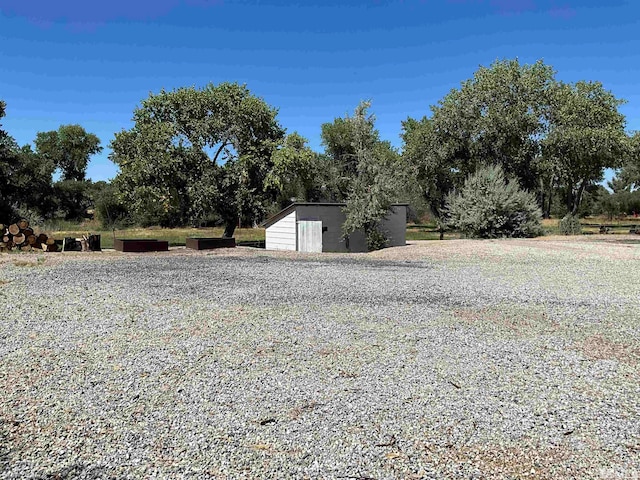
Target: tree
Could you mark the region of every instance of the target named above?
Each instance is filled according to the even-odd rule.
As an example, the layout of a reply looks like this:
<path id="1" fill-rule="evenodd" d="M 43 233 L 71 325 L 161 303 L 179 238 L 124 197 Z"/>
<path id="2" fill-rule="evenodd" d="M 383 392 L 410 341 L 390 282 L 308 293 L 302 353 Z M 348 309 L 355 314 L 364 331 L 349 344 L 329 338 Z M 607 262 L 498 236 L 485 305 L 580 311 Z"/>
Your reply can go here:
<path id="1" fill-rule="evenodd" d="M 40 157 L 53 163 L 62 173 L 62 180 L 70 180 L 81 181 L 85 180 L 86 170 L 91 156 L 102 151 L 99 138 L 94 134 L 86 132 L 81 125 L 61 125 L 57 131 L 39 132 L 35 140 L 36 152 Z"/>
<path id="2" fill-rule="evenodd" d="M 334 167 L 334 191 L 338 199 L 346 202 L 345 212 L 346 219 L 343 229 L 345 235 L 361 229 L 365 232 L 369 249 L 383 248 L 385 242 L 384 233 L 379 230 L 379 223 L 388 214 L 391 204 L 398 199 L 406 172 L 402 159 L 389 143 L 380 140 L 378 132 L 375 128 L 375 116 L 368 114 L 370 102 L 361 102 L 355 110 L 353 117 L 338 118 L 332 123 L 322 125 L 322 137 L 327 155 Z"/>
<path id="3" fill-rule="evenodd" d="M 265 199 L 264 180 L 271 167 L 271 153 L 284 136 L 284 131 L 276 120 L 277 111 L 250 93 L 246 87 L 233 83 L 223 83 L 218 85 L 210 84 L 201 89 L 184 88 L 152 94 L 134 112 L 134 126 L 131 130 L 119 132 L 111 143 L 113 153 L 109 156 L 121 169 L 115 180 L 119 195 L 138 221 L 168 226 L 186 223 L 200 216 L 217 213 L 225 223 L 225 236 L 231 236 L 239 220 L 259 217 L 263 212 Z M 206 201 L 196 205 L 195 198 Z"/>
<path id="4" fill-rule="evenodd" d="M 10 177 L 11 165 L 15 160 L 17 145 L 13 139 L 1 128 L 3 124 L 0 124 L 0 218 L 6 218 L 12 215 L 12 211 L 10 201 L 13 191 L 11 187 L 11 181 Z M 6 103 L 0 100 L 0 120 L 6 115 Z"/>
<path id="5" fill-rule="evenodd" d="M 577 212 L 585 189 L 601 178 L 605 167 L 615 167 L 624 155 L 624 118 L 617 109 L 621 102 L 597 82 L 580 82 L 570 85 L 556 81 L 554 69 L 540 61 L 532 65 L 522 65 L 516 60 L 495 61 L 490 67 L 480 67 L 471 78 L 445 96 L 436 106 L 431 107 L 431 116 L 418 121 L 410 118 L 403 123 L 403 154 L 417 171 L 418 181 L 436 216 L 440 215 L 443 198 L 454 188 L 459 188 L 466 177 L 479 166 L 487 163 L 502 166 L 506 174 L 515 178 L 524 189 L 537 192 L 537 198 L 545 216 L 549 216 L 554 190 L 566 187 L 565 199 L 569 210 Z M 598 125 L 598 118 L 602 118 L 602 124 Z"/>
<path id="6" fill-rule="evenodd" d="M 636 131 L 629 136 L 628 141 L 628 157 L 624 160 L 619 177 L 620 181 L 624 183 L 625 186 L 636 190 L 640 187 L 640 131 Z"/>
<path id="7" fill-rule="evenodd" d="M 403 131 L 401 135 L 404 146 L 402 155 L 406 163 L 412 171 L 413 186 L 420 194 L 426 202 L 431 212 L 438 222 L 441 241 L 444 236 L 444 224 L 442 220 L 445 214 L 446 201 L 448 193 L 458 185 L 463 174 L 460 170 L 452 166 L 450 158 L 443 152 L 439 150 L 441 146 L 434 130 L 434 122 L 425 116 L 422 120 L 408 119 L 402 123 Z"/>
<path id="8" fill-rule="evenodd" d="M 9 219 L 23 212 L 29 211 L 31 215 L 48 216 L 52 213 L 52 204 L 51 199 L 52 189 L 51 185 L 53 172 L 55 168 L 52 162 L 38 157 L 28 145 L 20 148 L 13 138 L 0 128 L 0 221 Z M 0 119 L 5 115 L 6 104 L 0 100 Z"/>
<path id="9" fill-rule="evenodd" d="M 553 90 L 549 112 L 549 133 L 542 141 L 544 157 L 550 160 L 553 171 L 565 193 L 565 203 L 568 211 L 572 216 L 577 214 L 586 188 L 603 180 L 605 168 L 619 168 L 624 158 L 628 157 L 628 138 L 625 132 L 625 118 L 617 109 L 624 102 L 605 89 L 600 82 L 579 82 L 572 85 L 559 82 Z"/>
<path id="10" fill-rule="evenodd" d="M 290 204 L 292 197 L 298 201 L 317 201 L 323 198 L 326 190 L 327 172 L 324 168 L 325 164 L 321 158 L 307 146 L 307 139 L 294 132 L 286 137 L 282 145 L 273 152 L 271 159 L 272 167 L 265 179 L 265 186 L 275 190 L 278 204 L 281 209 Z"/>
<path id="11" fill-rule="evenodd" d="M 452 227 L 471 237 L 488 238 L 511 237 L 533 237 L 543 234 L 540 221 L 542 217 L 534 195 L 522 189 L 516 179 L 508 179 L 500 165 L 489 165 L 480 168 L 466 179 L 464 184 L 458 193 L 452 193 L 448 196 L 446 210 L 448 221 Z"/>

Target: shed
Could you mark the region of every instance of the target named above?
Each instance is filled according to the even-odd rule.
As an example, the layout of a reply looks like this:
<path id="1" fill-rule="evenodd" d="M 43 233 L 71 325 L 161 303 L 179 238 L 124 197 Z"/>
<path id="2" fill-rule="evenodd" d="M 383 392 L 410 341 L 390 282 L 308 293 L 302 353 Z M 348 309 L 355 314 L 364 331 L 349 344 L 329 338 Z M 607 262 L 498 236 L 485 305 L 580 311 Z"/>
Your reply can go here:
<path id="1" fill-rule="evenodd" d="M 352 232 L 347 238 L 343 238 L 342 227 L 346 219 L 343 209 L 346 203 L 309 203 L 295 202 L 262 223 L 265 228 L 266 250 L 285 250 L 307 252 L 367 252 L 365 233 L 361 231 Z M 389 239 L 389 246 L 406 246 L 406 214 L 407 204 L 394 204 L 391 208 L 388 215 L 381 223 L 381 228 Z"/>

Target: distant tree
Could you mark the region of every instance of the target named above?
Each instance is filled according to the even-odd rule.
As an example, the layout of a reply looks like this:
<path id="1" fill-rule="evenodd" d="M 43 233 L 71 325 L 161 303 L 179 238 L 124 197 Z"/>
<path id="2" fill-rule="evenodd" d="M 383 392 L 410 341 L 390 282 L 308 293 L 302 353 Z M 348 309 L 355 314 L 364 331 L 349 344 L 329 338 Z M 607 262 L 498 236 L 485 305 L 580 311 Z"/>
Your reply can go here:
<path id="1" fill-rule="evenodd" d="M 52 175 L 55 168 L 52 162 L 38 157 L 29 146 L 20 147 L 10 135 L 0 128 L 0 221 L 6 221 L 23 212 L 28 212 L 39 217 L 49 216 L 53 210 L 51 198 L 52 192 Z M 6 104 L 0 100 L 0 119 L 5 115 Z"/>
<path id="2" fill-rule="evenodd" d="M 99 138 L 94 134 L 86 132 L 81 125 L 61 125 L 57 131 L 39 132 L 35 140 L 36 152 L 42 159 L 52 162 L 62 173 L 62 180 L 85 181 L 86 170 L 91 156 L 102 151 Z"/>
<path id="3" fill-rule="evenodd" d="M 325 194 L 328 172 L 323 168 L 325 164 L 318 154 L 312 151 L 307 145 L 307 139 L 294 132 L 285 138 L 283 144 L 273 151 L 271 159 L 272 166 L 266 177 L 265 182 L 266 187 L 275 190 L 277 202 L 282 209 L 290 203 L 293 197 L 298 201 L 319 201 Z"/>
<path id="4" fill-rule="evenodd" d="M 476 173 L 469 175 L 459 192 L 449 194 L 445 211 L 452 227 L 471 237 L 486 238 L 513 237 L 535 237 L 543 233 L 540 221 L 542 217 L 534 195 L 522 189 L 516 179 L 508 179 L 500 165 L 489 165 L 478 169 Z"/>
<path id="5" fill-rule="evenodd" d="M 619 168 L 628 154 L 628 138 L 625 132 L 625 118 L 617 109 L 624 102 L 605 90 L 600 82 L 579 82 L 574 85 L 558 83 L 553 90 L 549 112 L 549 133 L 542 141 L 544 155 L 549 161 L 554 174 L 565 191 L 565 202 L 568 212 L 572 215 L 577 215 L 586 188 L 603 180 L 605 168 Z"/>
<path id="6" fill-rule="evenodd" d="M 11 205 L 11 198 L 14 192 L 11 183 L 10 173 L 12 169 L 12 164 L 15 163 L 16 153 L 18 147 L 15 141 L 6 131 L 2 129 L 2 124 L 0 124 L 0 218 L 5 219 L 13 215 Z M 0 120 L 6 115 L 6 103 L 0 99 Z"/>
<path id="7" fill-rule="evenodd" d="M 88 195 L 91 201 L 94 212 L 94 218 L 98 220 L 103 227 L 107 229 L 114 230 L 119 227 L 128 225 L 130 222 L 130 216 L 125 205 L 119 202 L 115 186 L 109 182 L 99 181 L 92 184 L 88 190 Z"/>
<path id="8" fill-rule="evenodd" d="M 431 119 L 425 117 L 420 120 L 408 119 L 402 123 L 403 131 L 401 135 L 404 146 L 402 155 L 406 163 L 413 172 L 412 181 L 413 189 L 418 191 L 426 203 L 438 223 L 440 234 L 440 239 L 444 238 L 445 223 L 441 220 L 444 219 L 447 195 L 458 185 L 463 181 L 464 173 L 453 165 L 451 159 L 441 151 L 438 137 L 433 130 L 434 124 Z"/>
<path id="9" fill-rule="evenodd" d="M 624 161 L 619 176 L 619 180 L 627 187 L 629 187 L 635 190 L 640 188 L 640 131 L 636 131 L 629 136 L 628 141 L 628 156 Z"/>
<path id="10" fill-rule="evenodd" d="M 167 226 L 187 223 L 203 215 L 218 214 L 225 223 L 225 236 L 231 236 L 240 219 L 256 219 L 263 214 L 265 198 L 264 180 L 271 167 L 271 153 L 284 136 L 284 131 L 276 120 L 277 111 L 269 106 L 261 99 L 252 95 L 246 87 L 234 83 L 210 84 L 201 89 L 183 88 L 150 95 L 134 113 L 134 128 L 117 133 L 111 144 L 113 152 L 110 157 L 121 169 L 114 182 L 121 198 L 137 220 L 145 224 L 156 223 Z M 195 198 L 204 202 L 196 204 Z"/>

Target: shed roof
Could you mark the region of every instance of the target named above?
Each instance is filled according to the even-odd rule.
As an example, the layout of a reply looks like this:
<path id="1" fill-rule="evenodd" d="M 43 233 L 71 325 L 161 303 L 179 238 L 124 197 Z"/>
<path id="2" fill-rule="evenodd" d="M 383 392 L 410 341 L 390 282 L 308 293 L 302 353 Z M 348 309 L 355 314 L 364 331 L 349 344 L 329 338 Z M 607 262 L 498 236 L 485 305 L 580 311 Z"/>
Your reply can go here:
<path id="1" fill-rule="evenodd" d="M 298 206 L 325 206 L 344 207 L 348 204 L 344 203 L 320 202 L 294 202 L 279 212 L 275 214 L 261 223 L 260 226 L 265 228 L 269 227 L 278 221 L 291 213 Z M 408 206 L 408 203 L 395 203 L 391 206 Z"/>

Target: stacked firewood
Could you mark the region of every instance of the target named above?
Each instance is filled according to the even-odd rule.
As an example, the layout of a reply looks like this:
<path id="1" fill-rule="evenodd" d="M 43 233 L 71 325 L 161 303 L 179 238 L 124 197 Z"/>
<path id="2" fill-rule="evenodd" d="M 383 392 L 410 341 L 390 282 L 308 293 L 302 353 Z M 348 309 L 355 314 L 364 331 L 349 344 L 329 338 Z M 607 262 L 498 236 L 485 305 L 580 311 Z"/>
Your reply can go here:
<path id="1" fill-rule="evenodd" d="M 9 225 L 0 224 L 0 231 L 1 235 L 0 242 L 0 251 L 5 252 L 13 250 L 28 251 L 35 249 L 46 251 L 55 252 L 59 250 L 58 246 L 55 242 L 54 238 L 50 237 L 43 233 L 37 234 L 34 231 L 29 225 L 29 220 L 22 219 L 17 222 Z"/>

